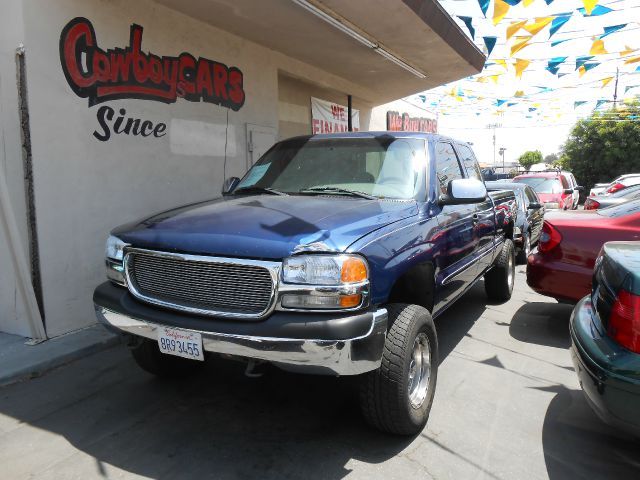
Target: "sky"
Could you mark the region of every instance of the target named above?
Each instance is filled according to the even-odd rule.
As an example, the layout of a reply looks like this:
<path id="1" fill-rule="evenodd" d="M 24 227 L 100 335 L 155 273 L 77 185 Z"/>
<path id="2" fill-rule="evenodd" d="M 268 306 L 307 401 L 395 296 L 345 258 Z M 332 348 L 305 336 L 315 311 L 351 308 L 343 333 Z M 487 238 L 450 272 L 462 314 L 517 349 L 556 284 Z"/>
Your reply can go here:
<path id="1" fill-rule="evenodd" d="M 582 0 L 527 0 L 510 8 L 502 20 L 494 26 L 494 0 L 490 0 L 485 19 L 478 0 L 438 0 L 470 38 L 470 31 L 459 16 L 468 16 L 475 31 L 474 43 L 487 54 L 484 37 L 497 37 L 496 44 L 488 58 L 484 69 L 480 74 L 409 97 L 406 101 L 431 111 L 437 117 L 439 133 L 472 143 L 477 156 L 482 163 L 492 164 L 494 160 L 493 134 L 495 129 L 495 157 L 499 166 L 502 161 L 498 149 L 505 148 L 505 161 L 515 161 L 525 151 L 538 149 L 545 155 L 559 152 L 576 121 L 591 114 L 598 104 L 599 110 L 606 110 L 613 105 L 616 71 L 618 67 L 618 102 L 640 95 L 640 0 L 599 0 L 591 16 L 586 16 L 577 10 L 585 6 Z M 550 17 L 557 18 L 561 13 L 567 21 L 551 36 L 553 20 L 536 33 L 532 25 L 538 20 Z M 525 19 L 530 31 L 521 28 L 507 41 L 507 27 Z M 555 74 L 547 70 L 548 62 L 566 57 Z M 576 61 L 585 56 L 593 57 L 585 60 L 587 68 L 583 73 L 576 69 Z M 515 60 L 526 66 L 519 80 L 516 75 Z M 525 47 L 511 55 L 512 45 L 526 41 Z M 605 27 L 619 27 L 617 31 L 602 37 Z M 603 42 L 592 52 L 596 39 Z"/>

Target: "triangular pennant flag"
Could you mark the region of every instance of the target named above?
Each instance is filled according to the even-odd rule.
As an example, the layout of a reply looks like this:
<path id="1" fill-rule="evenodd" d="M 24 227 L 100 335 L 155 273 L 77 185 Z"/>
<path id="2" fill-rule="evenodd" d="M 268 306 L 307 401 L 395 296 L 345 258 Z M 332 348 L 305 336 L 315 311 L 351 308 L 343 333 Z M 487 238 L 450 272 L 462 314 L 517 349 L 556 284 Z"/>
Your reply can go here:
<path id="1" fill-rule="evenodd" d="M 621 53 L 620 51 L 620 57 L 625 56 L 636 51 L 638 49 L 632 49 L 634 48 L 627 46 L 629 45 L 625 45 L 625 51 L 624 49 Z"/>
<path id="2" fill-rule="evenodd" d="M 495 105 L 499 107 L 500 106 L 507 102 L 507 100 L 505 99 L 498 99 L 497 101 L 496 99 L 496 103 Z"/>
<path id="3" fill-rule="evenodd" d="M 578 70 L 579 70 L 579 76 L 582 77 L 588 71 L 594 68 L 600 64 L 599 62 L 590 62 L 580 66 Z"/>
<path id="4" fill-rule="evenodd" d="M 420 100 L 424 103 L 426 103 L 426 96 L 422 95 L 419 95 Z"/>
<path id="5" fill-rule="evenodd" d="M 487 57 L 491 56 L 492 51 L 495 46 L 497 39 L 497 37 L 493 36 L 486 36 L 484 37 L 483 38 L 484 42 L 487 49 Z"/>
<path id="6" fill-rule="evenodd" d="M 546 68 L 549 72 L 555 75 L 557 74 L 559 69 L 559 65 L 563 63 L 568 57 L 564 56 L 566 57 L 555 57 L 551 59 L 548 61 L 548 65 Z"/>
<path id="7" fill-rule="evenodd" d="M 512 56 L 516 53 L 522 49 L 527 46 L 528 42 L 534 37 L 516 37 L 517 40 L 514 43 L 511 48 L 511 52 L 510 56 Z M 498 0 L 496 1 L 500 1 L 502 0 Z"/>
<path id="8" fill-rule="evenodd" d="M 494 7 L 494 11 L 493 22 L 495 26 L 505 17 L 508 12 L 510 7 L 507 3 L 502 0 L 495 0 Z"/>
<path id="9" fill-rule="evenodd" d="M 555 0 L 545 0 L 545 2 L 548 6 L 549 5 Z"/>
<path id="10" fill-rule="evenodd" d="M 521 59 L 516 59 L 515 68 L 516 72 L 516 76 L 517 80 L 522 78 L 522 74 L 527 67 L 528 67 L 531 62 L 529 60 Z"/>
<path id="11" fill-rule="evenodd" d="M 558 76 L 558 78 L 560 78 L 566 75 L 568 75 L 568 73 L 560 73 L 556 76 Z"/>
<path id="12" fill-rule="evenodd" d="M 635 71 L 640 72 L 640 66 L 638 66 Z"/>
<path id="13" fill-rule="evenodd" d="M 505 2 L 511 6 L 516 6 L 523 1 L 521 0 L 504 0 Z"/>
<path id="14" fill-rule="evenodd" d="M 495 74 L 497 75 L 492 75 L 488 77 L 493 81 L 493 82 L 497 84 L 498 82 L 499 76 L 502 74 Z"/>
<path id="15" fill-rule="evenodd" d="M 523 4 L 525 8 L 532 4 L 534 0 L 523 0 Z"/>
<path id="16" fill-rule="evenodd" d="M 556 75 L 558 72 L 559 71 L 559 67 L 557 66 L 548 66 L 544 68 L 554 75 Z"/>
<path id="17" fill-rule="evenodd" d="M 601 88 L 603 88 L 607 85 L 612 81 L 614 77 L 609 77 L 602 79 L 602 84 Z"/>
<path id="18" fill-rule="evenodd" d="M 624 28 L 628 25 L 626 24 L 619 24 L 621 25 L 617 25 L 606 27 L 604 27 L 604 33 L 599 37 L 600 39 L 604 38 L 604 37 Z"/>
<path id="19" fill-rule="evenodd" d="M 508 67 L 505 59 L 496 59 L 495 62 L 496 64 L 500 65 L 506 69 L 504 70 L 508 70 Z"/>
<path id="20" fill-rule="evenodd" d="M 585 101 L 575 101 L 574 104 L 574 109 L 582 105 L 588 103 Z"/>
<path id="21" fill-rule="evenodd" d="M 549 38 L 555 34 L 558 30 L 570 20 L 571 16 L 569 15 L 565 15 L 563 16 L 557 16 L 553 19 L 550 30 L 549 34 Z"/>
<path id="22" fill-rule="evenodd" d="M 576 70 L 577 70 L 589 60 L 594 57 L 592 56 L 583 56 L 581 57 L 577 57 L 576 60 Z"/>
<path id="23" fill-rule="evenodd" d="M 608 52 L 605 48 L 604 45 L 604 41 L 601 39 L 596 39 L 592 45 L 590 52 L 591 55 L 608 54 Z"/>
<path id="24" fill-rule="evenodd" d="M 572 40 L 571 38 L 566 38 L 568 39 L 557 40 L 552 42 L 551 45 L 553 47 L 557 46 L 557 45 L 567 41 Z"/>
<path id="25" fill-rule="evenodd" d="M 535 107 L 532 107 L 528 108 L 529 113 L 530 112 L 533 112 L 537 110 L 537 108 Z"/>
<path id="26" fill-rule="evenodd" d="M 632 57 L 624 61 L 625 64 L 630 64 L 639 62 L 640 60 L 640 56 L 635 56 L 637 57 Z"/>
<path id="27" fill-rule="evenodd" d="M 521 21 L 512 22 L 507 28 L 506 31 L 506 39 L 508 40 L 519 30 L 527 23 L 527 20 L 523 20 Z"/>
<path id="28" fill-rule="evenodd" d="M 538 33 L 554 20 L 553 16 L 548 17 L 537 17 L 534 23 L 527 25 L 523 26 L 524 29 L 533 35 L 535 35 Z"/>
<path id="29" fill-rule="evenodd" d="M 518 102 L 509 102 L 508 104 L 507 102 L 507 107 L 511 107 L 512 106 L 517 105 Z"/>
<path id="30" fill-rule="evenodd" d="M 583 0 L 584 8 L 587 14 L 590 15 L 594 9 L 598 2 L 598 0 Z"/>
<path id="31" fill-rule="evenodd" d="M 458 16 L 459 19 L 463 21 L 467 27 L 471 35 L 472 39 L 475 39 L 475 30 L 473 26 L 472 25 L 472 17 L 464 16 Z"/>
<path id="32" fill-rule="evenodd" d="M 486 14 L 489 6 L 490 0 L 478 0 L 479 5 L 483 14 L 485 17 L 486 19 Z"/>
<path id="33" fill-rule="evenodd" d="M 640 85 L 631 85 L 633 86 L 626 86 L 625 89 L 625 94 L 631 89 L 637 88 L 639 86 L 640 86 Z"/>
<path id="34" fill-rule="evenodd" d="M 521 90 L 519 90 L 515 92 L 514 97 L 524 97 L 524 92 Z"/>
<path id="35" fill-rule="evenodd" d="M 600 5 L 596 5 L 590 12 L 587 12 L 586 8 L 579 8 L 578 11 L 584 16 L 598 16 L 603 15 L 612 11 L 612 9 Z M 583 2 L 592 2 L 597 3 L 597 0 L 583 0 Z"/>
<path id="36" fill-rule="evenodd" d="M 602 100 L 598 100 L 596 104 L 595 109 L 597 109 L 602 105 L 608 102 L 608 100 L 606 100 L 600 99 Z"/>
<path id="37" fill-rule="evenodd" d="M 580 79 L 586 72 L 587 71 L 583 64 L 578 68 L 579 74 Z"/>

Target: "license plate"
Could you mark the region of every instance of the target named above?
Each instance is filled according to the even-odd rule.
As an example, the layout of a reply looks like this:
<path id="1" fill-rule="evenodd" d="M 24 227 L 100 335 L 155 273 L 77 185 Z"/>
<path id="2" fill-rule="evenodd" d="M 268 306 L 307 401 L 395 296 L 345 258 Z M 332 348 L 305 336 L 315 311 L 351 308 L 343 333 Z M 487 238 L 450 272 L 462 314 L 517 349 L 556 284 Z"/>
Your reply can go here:
<path id="1" fill-rule="evenodd" d="M 161 352 L 167 354 L 173 355 L 189 359 L 204 361 L 201 333 L 193 332 L 167 327 L 160 327 L 158 330 L 158 345 Z"/>

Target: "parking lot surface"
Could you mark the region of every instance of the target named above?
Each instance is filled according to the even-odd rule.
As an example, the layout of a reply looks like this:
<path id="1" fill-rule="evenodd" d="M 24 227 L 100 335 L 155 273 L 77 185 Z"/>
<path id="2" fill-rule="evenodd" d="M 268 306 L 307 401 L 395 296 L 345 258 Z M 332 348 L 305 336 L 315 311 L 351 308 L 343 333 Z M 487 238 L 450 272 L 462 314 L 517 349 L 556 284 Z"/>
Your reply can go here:
<path id="1" fill-rule="evenodd" d="M 0 479 L 180 478 L 443 479 L 503 479 L 640 478 L 640 444 L 603 424 L 590 410 L 580 390 L 570 361 L 568 323 L 571 307 L 537 295 L 526 286 L 523 267 L 519 267 L 513 299 L 504 305 L 487 305 L 482 284 L 477 285 L 436 322 L 439 334 L 441 359 L 436 396 L 427 428 L 415 438 L 389 437 L 367 427 L 360 416 L 348 379 L 301 376 L 270 370 L 261 379 L 244 377 L 242 364 L 213 360 L 199 375 L 179 381 L 161 381 L 139 370 L 124 347 L 117 347 L 57 369 L 43 377 L 0 389 Z"/>

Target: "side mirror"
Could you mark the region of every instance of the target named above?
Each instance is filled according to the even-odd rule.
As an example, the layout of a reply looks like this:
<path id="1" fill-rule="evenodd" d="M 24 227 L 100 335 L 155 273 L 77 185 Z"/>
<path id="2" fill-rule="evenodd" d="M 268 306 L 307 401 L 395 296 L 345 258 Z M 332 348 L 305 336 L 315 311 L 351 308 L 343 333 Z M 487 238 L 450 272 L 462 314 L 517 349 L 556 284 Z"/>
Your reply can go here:
<path id="1" fill-rule="evenodd" d="M 542 206 L 540 203 L 536 202 L 530 202 L 528 208 L 528 209 L 533 210 L 537 210 L 543 207 Z"/>
<path id="2" fill-rule="evenodd" d="M 228 177 L 224 182 L 222 189 L 222 193 L 223 195 L 227 195 L 231 193 L 235 188 L 238 184 L 240 180 L 238 177 Z"/>
<path id="3" fill-rule="evenodd" d="M 454 205 L 480 203 L 486 200 L 487 196 L 487 191 L 485 185 L 482 181 L 475 179 L 454 179 L 449 182 L 447 188 L 447 194 L 439 196 L 439 203 L 442 205 Z"/>
<path id="4" fill-rule="evenodd" d="M 574 190 L 575 189 L 568 188 L 570 189 L 564 189 L 563 192 L 565 194 L 572 194 Z"/>
<path id="5" fill-rule="evenodd" d="M 579 192 L 583 192 L 584 191 L 584 187 L 582 186 L 577 186 L 576 185 L 575 190 Z"/>

